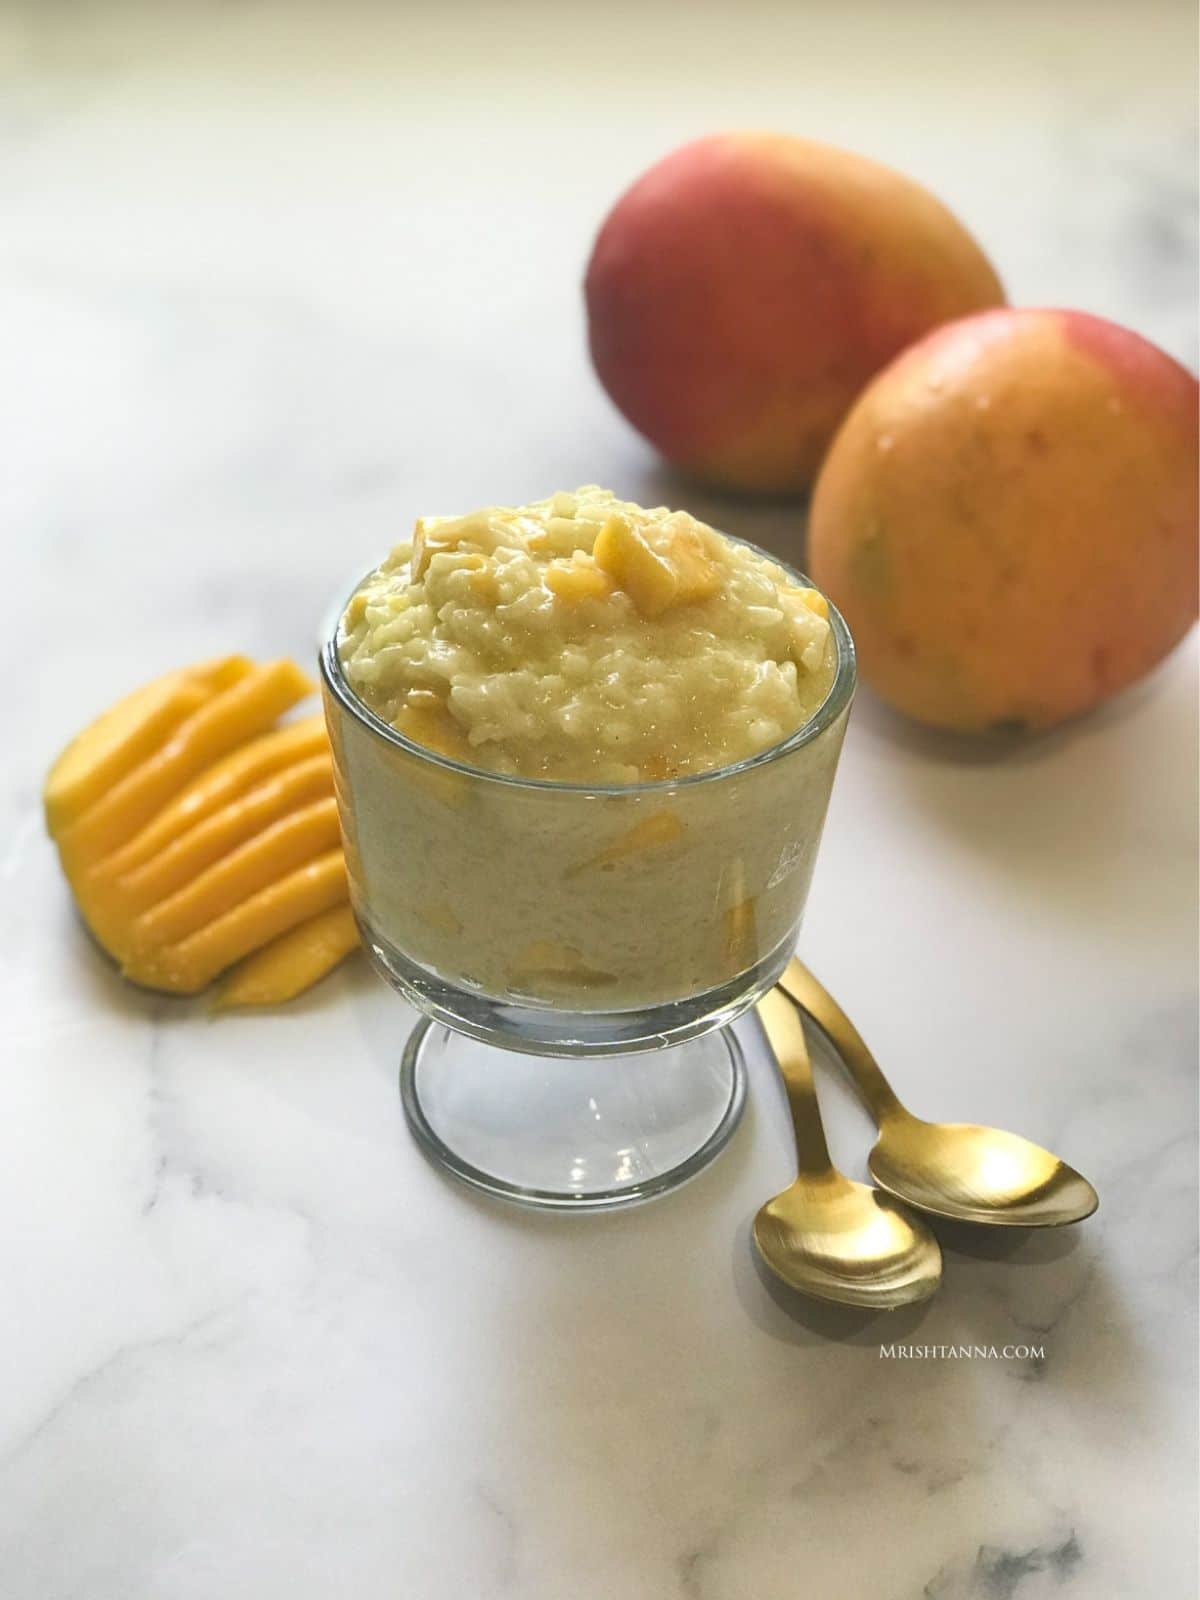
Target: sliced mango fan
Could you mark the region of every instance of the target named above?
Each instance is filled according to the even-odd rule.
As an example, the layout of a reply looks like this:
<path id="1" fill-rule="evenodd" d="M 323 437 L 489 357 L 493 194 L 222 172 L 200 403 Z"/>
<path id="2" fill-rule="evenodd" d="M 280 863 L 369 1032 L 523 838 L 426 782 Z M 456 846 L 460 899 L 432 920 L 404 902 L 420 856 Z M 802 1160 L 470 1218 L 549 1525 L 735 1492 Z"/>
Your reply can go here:
<path id="1" fill-rule="evenodd" d="M 256 662 L 237 654 L 169 673 L 134 691 L 93 722 L 63 751 L 49 772 L 44 789 L 45 820 L 80 912 L 94 936 L 130 980 L 151 990 L 195 994 L 220 979 L 214 1002 L 220 1007 L 281 1004 L 313 985 L 357 946 L 336 814 L 331 753 L 321 715 L 281 723 L 279 719 L 314 692 L 314 683 L 293 661 Z"/>

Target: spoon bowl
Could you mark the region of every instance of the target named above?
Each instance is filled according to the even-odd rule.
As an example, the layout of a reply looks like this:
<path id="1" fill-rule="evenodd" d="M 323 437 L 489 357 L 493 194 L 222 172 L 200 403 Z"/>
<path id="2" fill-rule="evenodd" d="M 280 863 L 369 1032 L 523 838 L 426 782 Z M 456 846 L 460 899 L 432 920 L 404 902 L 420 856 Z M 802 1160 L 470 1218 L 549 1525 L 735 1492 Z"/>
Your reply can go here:
<path id="1" fill-rule="evenodd" d="M 905 1113 L 886 1118 L 867 1164 L 879 1187 L 923 1210 L 950 1219 L 994 1226 L 1050 1227 L 1078 1222 L 1096 1211 L 1099 1199 L 1090 1183 L 1061 1159 L 1021 1136 L 995 1128 L 969 1124 L 930 1123 Z"/>
<path id="2" fill-rule="evenodd" d="M 951 1220 L 994 1226 L 1047 1227 L 1075 1223 L 1094 1213 L 1099 1203 L 1095 1189 L 1083 1176 L 1049 1151 L 1014 1133 L 981 1125 L 927 1122 L 914 1116 L 901 1103 L 856 1028 L 835 1000 L 803 963 L 793 957 L 779 980 L 780 987 L 824 1031 L 877 1125 L 880 1135 L 868 1159 L 870 1173 L 883 1190 L 923 1211 Z"/>
<path id="3" fill-rule="evenodd" d="M 791 1289 L 826 1300 L 877 1310 L 891 1309 L 930 1297 L 941 1283 L 941 1251 L 927 1229 L 885 1194 L 835 1173 L 830 1181 L 800 1179 L 760 1208 L 753 1226 L 755 1245 L 768 1268 Z"/>
<path id="4" fill-rule="evenodd" d="M 941 1250 L 929 1227 L 891 1196 L 845 1177 L 831 1162 L 824 1134 L 802 1022 L 794 1004 L 777 988 L 760 998 L 757 1009 L 784 1084 L 795 1136 L 800 1175 L 788 1188 L 760 1208 L 753 1226 L 754 1243 L 767 1267 L 792 1289 L 821 1299 L 881 1311 L 929 1298 L 939 1286 L 942 1272 Z"/>

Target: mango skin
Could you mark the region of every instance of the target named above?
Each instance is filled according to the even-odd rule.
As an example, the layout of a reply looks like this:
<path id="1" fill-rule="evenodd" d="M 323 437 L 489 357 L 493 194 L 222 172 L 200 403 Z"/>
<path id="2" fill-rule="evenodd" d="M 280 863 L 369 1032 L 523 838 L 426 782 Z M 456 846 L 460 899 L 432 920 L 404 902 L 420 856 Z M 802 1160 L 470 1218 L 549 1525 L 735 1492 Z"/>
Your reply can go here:
<path id="1" fill-rule="evenodd" d="M 613 207 L 596 239 L 585 282 L 591 354 L 599 378 L 620 410 L 672 463 L 723 488 L 790 494 L 807 490 L 838 424 L 866 382 L 909 343 L 942 322 L 1005 301 L 999 278 L 976 243 L 948 210 L 926 190 L 900 174 L 856 154 L 781 134 L 726 132 L 688 143 L 651 168 Z"/>
<path id="2" fill-rule="evenodd" d="M 840 431 L 821 472 L 811 507 L 806 568 L 844 613 L 854 635 L 862 677 L 891 705 L 926 724 L 968 732 L 1049 728 L 1106 700 L 1151 671 L 1187 633 L 1197 614 L 1197 382 L 1187 370 L 1137 334 L 1089 314 L 1057 308 L 985 312 L 936 331 L 901 356 L 863 394 Z"/>

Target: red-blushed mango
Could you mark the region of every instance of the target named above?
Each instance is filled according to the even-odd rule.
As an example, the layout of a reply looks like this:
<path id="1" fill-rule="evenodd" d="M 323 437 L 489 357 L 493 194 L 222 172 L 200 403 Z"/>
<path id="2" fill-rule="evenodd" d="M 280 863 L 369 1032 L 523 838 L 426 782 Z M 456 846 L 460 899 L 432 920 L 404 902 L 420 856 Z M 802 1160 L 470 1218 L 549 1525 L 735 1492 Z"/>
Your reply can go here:
<path id="1" fill-rule="evenodd" d="M 843 611 L 855 638 L 861 675 L 888 702 L 925 723 L 965 731 L 1048 727 L 1092 707 L 1148 673 L 1186 635 L 1197 611 L 1197 382 L 1168 355 L 1127 329 L 1079 311 L 1023 308 L 982 313 L 935 331 L 898 358 L 862 395 L 832 445 L 815 489 L 810 520 L 807 570 Z"/>
<path id="2" fill-rule="evenodd" d="M 585 282 L 591 353 L 599 377 L 619 409 L 668 459 L 697 476 L 729 488 L 792 494 L 808 488 L 832 435 L 866 382 L 909 343 L 942 322 L 1005 301 L 1000 281 L 976 243 L 945 207 L 918 184 L 859 155 L 781 134 L 733 133 L 710 136 L 681 147 L 649 170 L 614 206 L 597 236 Z"/>

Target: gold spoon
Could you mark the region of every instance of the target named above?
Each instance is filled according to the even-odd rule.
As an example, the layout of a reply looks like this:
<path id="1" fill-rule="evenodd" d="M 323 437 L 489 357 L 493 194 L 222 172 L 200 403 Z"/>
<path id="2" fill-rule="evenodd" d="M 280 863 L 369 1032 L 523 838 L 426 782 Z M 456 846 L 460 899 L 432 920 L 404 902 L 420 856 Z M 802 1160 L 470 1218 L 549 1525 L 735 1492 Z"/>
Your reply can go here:
<path id="1" fill-rule="evenodd" d="M 880 1131 L 868 1160 L 869 1171 L 881 1188 L 920 1209 L 945 1218 L 989 1225 L 1045 1227 L 1074 1223 L 1092 1214 L 1099 1204 L 1096 1192 L 1084 1177 L 1051 1153 L 1020 1136 L 980 1125 L 925 1122 L 911 1114 L 899 1101 L 856 1029 L 831 995 L 799 960 L 793 957 L 778 983 L 811 1016 L 828 1036 Z"/>
<path id="2" fill-rule="evenodd" d="M 800 1173 L 794 1184 L 760 1208 L 753 1226 L 754 1241 L 766 1265 L 791 1288 L 819 1298 L 877 1310 L 889 1309 L 930 1297 L 941 1283 L 942 1261 L 939 1245 L 926 1225 L 889 1196 L 845 1177 L 832 1163 L 826 1143 L 801 1018 L 789 999 L 776 988 L 758 1000 L 757 1010 L 783 1078 L 794 1127 Z"/>

